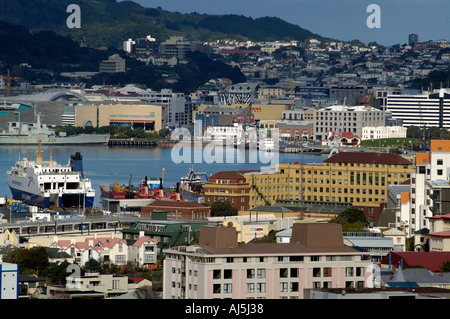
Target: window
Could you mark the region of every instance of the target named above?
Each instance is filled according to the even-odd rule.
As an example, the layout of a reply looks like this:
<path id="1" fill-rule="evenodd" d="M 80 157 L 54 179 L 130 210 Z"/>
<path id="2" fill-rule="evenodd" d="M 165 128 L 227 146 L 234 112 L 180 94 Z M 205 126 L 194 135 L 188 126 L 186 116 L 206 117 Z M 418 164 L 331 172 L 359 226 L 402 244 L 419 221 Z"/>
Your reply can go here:
<path id="1" fill-rule="evenodd" d="M 287 278 L 288 276 L 288 269 L 286 268 L 281 268 L 280 271 L 280 278 Z"/>
<path id="2" fill-rule="evenodd" d="M 257 292 L 260 293 L 264 293 L 265 291 L 265 283 L 257 283 L 256 286 Z"/>
<path id="3" fill-rule="evenodd" d="M 255 270 L 253 269 L 247 269 L 247 278 L 249 278 L 250 279 L 255 278 Z"/>
<path id="4" fill-rule="evenodd" d="M 255 291 L 255 284 L 253 283 L 247 283 L 247 293 L 254 293 Z"/>
<path id="5" fill-rule="evenodd" d="M 257 269 L 257 277 L 258 279 L 265 278 L 266 276 L 265 269 Z"/>
<path id="6" fill-rule="evenodd" d="M 221 285 L 219 284 L 214 284 L 213 287 L 213 292 L 217 294 L 220 293 L 221 293 Z"/>
<path id="7" fill-rule="evenodd" d="M 232 270 L 230 269 L 225 269 L 224 272 L 224 279 L 231 279 L 232 277 Z"/>
<path id="8" fill-rule="evenodd" d="M 232 293 L 232 285 L 231 283 L 227 283 L 223 285 L 223 292 L 226 293 Z"/>

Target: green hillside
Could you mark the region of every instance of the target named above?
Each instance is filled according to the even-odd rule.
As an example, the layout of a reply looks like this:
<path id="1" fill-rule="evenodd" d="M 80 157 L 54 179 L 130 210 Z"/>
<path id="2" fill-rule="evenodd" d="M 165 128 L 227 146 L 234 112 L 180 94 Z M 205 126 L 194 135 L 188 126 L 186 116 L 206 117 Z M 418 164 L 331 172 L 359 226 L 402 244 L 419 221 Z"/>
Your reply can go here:
<path id="1" fill-rule="evenodd" d="M 84 44 L 91 47 L 119 47 L 123 41 L 129 38 L 136 38 L 151 35 L 159 40 L 167 39 L 171 35 L 185 36 L 188 40 L 209 40 L 230 37 L 243 40 L 269 41 L 274 40 L 288 40 L 293 39 L 301 41 L 311 37 L 320 38 L 320 36 L 298 26 L 286 22 L 278 18 L 268 17 L 254 19 L 249 17 L 234 15 L 221 15 L 215 16 L 195 13 L 185 14 L 170 12 L 157 8 L 145 8 L 131 1 L 117 2 L 113 0 L 0 0 L 0 20 L 24 26 L 32 32 L 51 30 L 59 35 L 71 37 L 75 42 Z M 81 11 L 81 29 L 68 29 L 66 21 L 70 14 L 65 11 L 69 4 L 79 4 Z"/>

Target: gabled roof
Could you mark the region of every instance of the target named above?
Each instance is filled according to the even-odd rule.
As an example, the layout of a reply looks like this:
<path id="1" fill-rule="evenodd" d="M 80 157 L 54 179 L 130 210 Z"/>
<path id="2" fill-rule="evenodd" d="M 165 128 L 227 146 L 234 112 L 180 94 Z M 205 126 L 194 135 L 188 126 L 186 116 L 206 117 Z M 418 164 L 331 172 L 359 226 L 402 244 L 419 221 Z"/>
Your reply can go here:
<path id="1" fill-rule="evenodd" d="M 145 243 L 149 241 L 149 240 L 155 244 L 159 243 L 158 242 L 157 239 L 148 237 L 149 236 L 143 236 L 136 240 L 136 241 L 133 245 L 134 247 L 138 247 L 143 245 Z"/>

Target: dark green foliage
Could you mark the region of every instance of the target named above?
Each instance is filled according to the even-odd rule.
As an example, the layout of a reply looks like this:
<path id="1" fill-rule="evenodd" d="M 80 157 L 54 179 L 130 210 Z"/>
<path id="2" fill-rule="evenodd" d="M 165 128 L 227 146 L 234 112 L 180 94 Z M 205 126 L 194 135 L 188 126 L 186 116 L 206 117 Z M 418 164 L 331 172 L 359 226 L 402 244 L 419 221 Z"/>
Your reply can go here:
<path id="1" fill-rule="evenodd" d="M 349 207 L 340 213 L 336 219 L 331 220 L 331 222 L 338 223 L 342 225 L 343 231 L 357 231 L 361 230 L 369 225 L 363 211 L 357 208 L 353 207 Z"/>
<path id="2" fill-rule="evenodd" d="M 49 260 L 45 248 L 41 247 L 34 247 L 32 248 L 25 248 L 11 249 L 8 253 L 3 255 L 3 262 L 15 263 L 19 265 L 19 271 L 21 274 L 30 273 L 38 273 L 44 269 L 49 265 Z"/>
<path id="3" fill-rule="evenodd" d="M 238 214 L 238 210 L 234 207 L 232 206 L 230 202 L 226 201 L 215 201 L 211 206 L 211 216 L 234 216 Z"/>
<path id="4" fill-rule="evenodd" d="M 145 8 L 132 1 L 98 0 L 44 0 L 40 1 L 32 0 L 0 0 L 0 20 L 24 26 L 35 32 L 45 30 L 53 30 L 58 34 L 70 37 L 78 43 L 82 41 L 89 46 L 96 47 L 102 46 L 119 48 L 122 42 L 130 37 L 134 38 L 143 37 L 150 34 L 160 40 L 165 40 L 172 34 L 182 35 L 191 39 L 208 40 L 213 36 L 225 38 L 231 36 L 255 41 L 288 40 L 292 39 L 302 41 L 312 37 L 317 38 L 321 37 L 298 26 L 274 17 L 253 18 L 237 15 L 202 15 L 195 12 L 189 14 L 173 13 L 165 11 L 160 8 Z M 66 12 L 68 4 L 79 4 L 81 12 L 81 29 L 69 29 L 65 23 L 70 14 Z"/>
<path id="5" fill-rule="evenodd" d="M 235 34 L 240 35 L 255 41 L 286 40 L 296 40 L 303 41 L 312 37 L 321 37 L 313 33 L 298 26 L 286 22 L 276 17 L 266 17 L 254 19 L 240 15 L 226 15 L 222 16 L 206 16 L 198 25 L 208 30 L 220 32 L 226 34 Z"/>
<path id="6" fill-rule="evenodd" d="M 66 278 L 72 274 L 68 272 L 68 268 L 71 264 L 67 261 L 64 261 L 60 263 L 53 263 L 49 265 L 44 269 L 40 275 L 50 280 L 51 284 L 58 285 L 65 285 L 66 283 Z"/>

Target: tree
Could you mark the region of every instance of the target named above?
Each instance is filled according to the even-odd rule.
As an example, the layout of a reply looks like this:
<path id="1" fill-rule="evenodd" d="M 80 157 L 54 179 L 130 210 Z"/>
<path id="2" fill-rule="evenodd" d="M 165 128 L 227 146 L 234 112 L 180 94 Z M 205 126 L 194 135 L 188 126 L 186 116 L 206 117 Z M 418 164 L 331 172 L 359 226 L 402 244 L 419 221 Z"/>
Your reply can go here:
<path id="1" fill-rule="evenodd" d="M 343 231 L 357 231 L 362 229 L 368 226 L 367 220 L 364 214 L 360 209 L 353 207 L 349 207 L 340 213 L 337 218 L 332 220 L 332 222 L 338 223 L 342 225 Z"/>
<path id="2" fill-rule="evenodd" d="M 89 272 L 97 272 L 101 273 L 103 269 L 102 264 L 98 261 L 92 258 L 90 258 L 85 264 L 83 268 L 84 271 Z"/>
<path id="3" fill-rule="evenodd" d="M 444 261 L 440 268 L 441 271 L 444 272 L 450 272 L 450 260 L 445 260 L 447 261 Z"/>
<path id="4" fill-rule="evenodd" d="M 19 265 L 20 273 L 27 273 L 32 272 L 38 273 L 47 267 L 49 264 L 48 256 L 44 247 L 35 247 L 31 248 L 19 248 L 13 249 L 8 252 L 3 257 L 4 262 L 14 263 Z"/>
<path id="5" fill-rule="evenodd" d="M 230 202 L 226 201 L 215 201 L 211 206 L 211 216 L 225 216 L 223 215 L 229 216 L 233 216 L 238 214 L 238 212 L 237 208 L 233 207 Z"/>
<path id="6" fill-rule="evenodd" d="M 42 276 L 43 276 L 49 279 L 52 284 L 66 285 L 66 278 L 71 274 L 68 272 L 68 268 L 70 264 L 68 261 L 64 261 L 60 263 L 53 263 L 47 266 L 42 272 Z"/>

